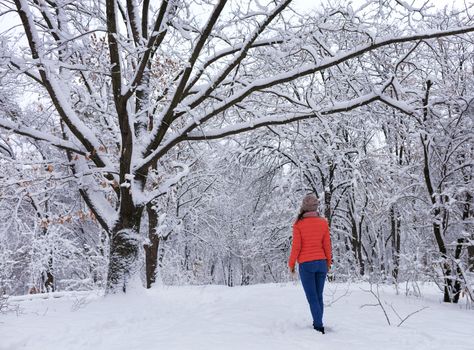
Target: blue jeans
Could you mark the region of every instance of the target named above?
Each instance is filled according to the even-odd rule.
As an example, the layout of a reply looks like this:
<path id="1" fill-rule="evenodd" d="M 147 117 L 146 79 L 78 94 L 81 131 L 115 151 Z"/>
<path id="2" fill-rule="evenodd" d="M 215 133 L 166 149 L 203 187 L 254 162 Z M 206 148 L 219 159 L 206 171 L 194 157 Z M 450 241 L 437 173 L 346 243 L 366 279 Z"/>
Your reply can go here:
<path id="1" fill-rule="evenodd" d="M 323 327 L 323 323 L 322 321 L 324 308 L 323 299 L 323 293 L 324 285 L 327 273 L 327 262 L 325 258 L 321 260 L 316 260 L 303 263 L 299 265 L 299 271 L 300 277 L 310 308 L 313 320 L 313 327 Z"/>

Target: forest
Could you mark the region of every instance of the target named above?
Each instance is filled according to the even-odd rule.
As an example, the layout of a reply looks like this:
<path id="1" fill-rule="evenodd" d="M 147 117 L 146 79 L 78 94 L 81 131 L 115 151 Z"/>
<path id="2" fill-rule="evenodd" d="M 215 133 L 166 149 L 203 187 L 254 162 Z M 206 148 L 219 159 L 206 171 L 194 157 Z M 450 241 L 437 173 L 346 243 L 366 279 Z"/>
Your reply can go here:
<path id="1" fill-rule="evenodd" d="M 231 287 L 291 281 L 288 264 L 292 229 L 304 194 L 313 193 L 320 199 L 320 212 L 329 222 L 334 260 L 328 279 L 335 282 L 362 281 L 418 292 L 420 282 L 436 283 L 443 302 L 474 304 L 474 8 L 463 0 L 444 7 L 431 2 L 391 0 L 329 1 L 310 9 L 290 1 L 176 0 L 0 0 L 0 293 L 10 295 L 97 290 L 110 294 L 128 293 L 128 287 L 138 278 L 145 289 L 157 285 L 223 285 Z"/>

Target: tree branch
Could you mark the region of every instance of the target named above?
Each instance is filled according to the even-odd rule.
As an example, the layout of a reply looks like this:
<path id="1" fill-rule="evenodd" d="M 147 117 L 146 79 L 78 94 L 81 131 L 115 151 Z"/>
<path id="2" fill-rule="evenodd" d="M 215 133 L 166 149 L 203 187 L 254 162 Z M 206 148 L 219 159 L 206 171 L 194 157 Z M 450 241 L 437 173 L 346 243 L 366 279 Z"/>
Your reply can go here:
<path id="1" fill-rule="evenodd" d="M 307 119 L 322 115 L 327 115 L 347 111 L 370 103 L 380 99 L 379 95 L 375 93 L 371 93 L 348 102 L 337 104 L 324 110 L 316 111 L 311 111 L 307 113 L 300 113 L 289 116 L 287 114 L 278 116 L 262 117 L 255 121 L 237 124 L 228 128 L 222 128 L 218 130 L 214 130 L 206 133 L 205 135 L 196 133 L 195 134 L 187 133 L 188 127 L 180 132 L 170 136 L 169 140 L 162 146 L 153 152 L 137 164 L 136 168 L 141 171 L 154 161 L 164 155 L 173 147 L 179 143 L 186 140 L 192 140 L 194 141 L 216 139 L 256 129 L 264 126 L 285 124 L 291 122 Z"/>
<path id="2" fill-rule="evenodd" d="M 114 98 L 117 109 L 121 109 L 122 87 L 122 80 L 121 76 L 122 74 L 120 57 L 117 38 L 118 33 L 117 29 L 116 8 L 116 0 L 106 0 L 107 31 L 108 44 L 111 64 L 111 71 L 113 91 Z"/>
<path id="3" fill-rule="evenodd" d="M 0 127 L 5 129 L 10 130 L 16 134 L 29 137 L 39 141 L 43 141 L 53 146 L 84 156 L 88 155 L 88 152 L 80 149 L 73 143 L 52 135 L 44 133 L 35 129 L 23 126 L 4 119 L 0 119 Z"/>
<path id="4" fill-rule="evenodd" d="M 193 77 L 187 86 L 183 95 L 185 98 L 188 94 L 192 94 L 192 89 L 195 85 L 204 72 L 209 66 L 222 58 L 235 53 L 242 50 L 245 43 L 241 45 L 218 52 L 215 55 L 207 59 L 207 60 Z M 262 40 L 254 43 L 250 48 L 254 48 L 274 45 L 283 43 L 285 41 L 282 39 L 278 39 L 274 39 Z"/>
<path id="5" fill-rule="evenodd" d="M 40 42 L 31 11 L 30 10 L 26 0 L 14 0 L 27 37 L 33 59 L 39 62 L 38 67 L 42 82 L 48 92 L 57 111 L 61 118 L 66 124 L 73 134 L 78 139 L 91 155 L 92 161 L 99 167 L 109 166 L 107 159 L 101 157 L 98 151 L 100 147 L 100 143 L 94 134 L 80 119 L 71 107 L 67 98 L 64 94 L 62 86 L 60 82 L 56 80 L 52 74 L 53 69 L 44 62 L 39 47 Z"/>
<path id="6" fill-rule="evenodd" d="M 163 0 L 152 32 L 149 39 L 142 57 L 139 64 L 138 63 L 138 68 L 127 91 L 124 94 L 124 101 L 128 100 L 134 93 L 141 82 L 145 71 L 150 59 L 163 40 L 167 32 L 168 29 L 162 28 L 168 9 L 169 4 L 168 0 Z M 142 22 L 142 27 L 144 24 Z"/>
<path id="7" fill-rule="evenodd" d="M 187 134 L 213 117 L 219 114 L 245 99 L 247 96 L 256 91 L 260 91 L 270 87 L 292 81 L 298 78 L 324 70 L 382 47 L 394 44 L 426 39 L 469 33 L 474 31 L 474 25 L 468 27 L 456 28 L 448 30 L 427 32 L 403 37 L 397 37 L 383 38 L 366 45 L 360 45 L 353 49 L 335 56 L 323 60 L 317 64 L 308 64 L 298 68 L 293 69 L 285 73 L 280 74 L 273 78 L 267 79 L 258 79 L 248 86 L 235 93 L 230 97 L 208 111 L 201 114 L 201 118 L 196 118 L 183 129 L 181 135 Z M 164 136 L 163 129 L 161 129 L 159 135 L 152 137 L 151 143 L 145 148 L 148 150 L 146 158 L 143 162 L 144 166 L 148 166 L 155 158 L 152 154 L 158 155 L 163 153 L 156 149 Z M 384 96 L 384 102 L 390 101 L 396 107 L 403 107 L 395 100 L 390 100 Z M 173 144 L 180 143 L 177 139 Z M 168 124 L 172 121 L 167 120 Z M 400 109 L 405 112 L 404 108 Z"/>
<path id="8" fill-rule="evenodd" d="M 166 133 L 172 121 L 177 118 L 174 114 L 174 110 L 183 96 L 184 90 L 191 73 L 204 45 L 208 39 L 227 1 L 228 0 L 219 0 L 219 2 L 215 7 L 198 40 L 192 51 L 191 55 L 173 95 L 169 104 L 163 114 L 161 121 L 156 127 L 155 132 L 152 131 L 153 136 L 152 141 L 146 149 L 145 153 L 149 153 L 152 148 L 159 144 Z"/>
<path id="9" fill-rule="evenodd" d="M 297 114 L 289 116 L 287 114 L 277 117 L 273 116 L 260 118 L 254 122 L 250 121 L 236 124 L 230 127 L 211 130 L 206 132 L 202 131 L 199 133 L 190 133 L 182 139 L 191 141 L 216 139 L 249 131 L 266 126 L 287 124 L 288 123 L 313 118 L 319 116 L 329 115 L 348 111 L 363 106 L 380 99 L 379 95 L 375 93 L 371 93 L 347 102 L 336 104 L 328 108 L 317 111 L 312 111 L 309 113 Z"/>
<path id="10" fill-rule="evenodd" d="M 140 42 L 142 36 L 140 30 L 141 32 L 141 26 L 139 26 L 139 19 L 137 15 L 137 5 L 135 0 L 127 0 L 126 4 L 127 8 L 127 11 L 130 22 L 130 26 L 132 31 L 133 38 L 136 45 L 138 46 Z"/>

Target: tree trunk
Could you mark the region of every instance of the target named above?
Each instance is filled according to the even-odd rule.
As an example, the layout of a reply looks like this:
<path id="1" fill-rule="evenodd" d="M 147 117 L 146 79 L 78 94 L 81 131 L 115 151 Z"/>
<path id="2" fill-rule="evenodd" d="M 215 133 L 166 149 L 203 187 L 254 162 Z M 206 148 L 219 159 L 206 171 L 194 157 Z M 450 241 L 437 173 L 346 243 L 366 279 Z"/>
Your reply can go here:
<path id="1" fill-rule="evenodd" d="M 332 163 L 330 163 L 329 168 L 329 177 L 327 187 L 327 189 L 325 185 L 324 191 L 325 215 L 325 216 L 328 221 L 329 228 L 330 226 L 331 228 L 332 218 L 332 209 L 331 205 L 334 188 L 333 183 L 334 179 L 334 175 L 336 166 Z"/>
<path id="2" fill-rule="evenodd" d="M 457 277 L 454 282 L 453 289 L 454 290 L 453 301 L 454 303 L 458 303 L 460 297 L 462 286 L 461 282 L 462 282 L 461 278 L 463 274 L 461 268 L 458 263 L 455 269 L 456 271 L 456 277 Z M 461 256 L 463 246 L 465 242 L 466 241 L 462 238 L 461 238 L 457 240 L 457 244 L 455 252 L 455 261 L 457 261 Z"/>
<path id="3" fill-rule="evenodd" d="M 392 240 L 392 248 L 393 264 L 392 275 L 395 281 L 399 280 L 398 279 L 399 269 L 400 247 L 401 242 L 400 241 L 400 219 L 398 214 L 395 209 L 395 204 L 390 209 L 391 236 Z"/>
<path id="4" fill-rule="evenodd" d="M 467 247 L 468 255 L 468 268 L 470 272 L 474 272 L 474 244 L 470 243 L 472 244 Z M 473 238 L 472 236 L 471 241 L 474 241 L 474 237 Z"/>
<path id="5" fill-rule="evenodd" d="M 353 253 L 355 258 L 358 263 L 359 267 L 359 272 L 361 276 L 363 276 L 365 272 L 365 266 L 364 261 L 362 255 L 362 248 L 361 235 L 359 231 L 358 233 L 358 226 L 355 220 L 353 213 L 351 211 L 351 230 L 352 235 L 351 240 Z"/>
<path id="6" fill-rule="evenodd" d="M 232 287 L 233 287 L 233 276 L 232 261 L 232 257 L 233 256 L 229 255 L 228 262 L 228 267 L 227 265 L 228 271 L 227 286 Z"/>
<path id="7" fill-rule="evenodd" d="M 139 258 L 140 240 L 139 231 L 141 214 L 141 210 L 134 208 L 135 212 L 133 216 L 122 217 L 111 232 L 110 239 L 110 248 L 108 272 L 106 290 L 106 294 L 113 294 L 121 291 L 126 293 L 127 284 L 131 277 L 139 271 Z"/>
<path id="8" fill-rule="evenodd" d="M 52 274 L 53 268 L 53 264 L 52 251 L 51 254 L 49 258 L 48 259 L 48 268 L 47 270 L 42 272 L 42 278 L 44 285 L 45 291 L 48 292 L 53 292 L 55 291 L 54 280 L 54 275 Z"/>
<path id="9" fill-rule="evenodd" d="M 462 217 L 464 222 L 468 222 L 473 216 L 473 211 L 471 205 L 472 201 L 472 197 L 471 193 L 467 192 L 466 195 L 465 199 L 465 203 L 463 206 L 463 215 Z M 474 272 L 474 234 L 471 234 L 470 241 L 469 245 L 467 246 L 468 260 L 468 269 L 470 272 Z"/>
<path id="10" fill-rule="evenodd" d="M 149 227 L 148 230 L 148 237 L 149 241 L 148 244 L 144 245 L 145 255 L 146 282 L 146 288 L 150 288 L 156 281 L 156 274 L 158 262 L 158 252 L 160 240 L 159 236 L 157 234 L 158 216 L 156 210 L 153 209 L 153 206 L 150 202 L 147 206 L 148 222 Z"/>
<path id="11" fill-rule="evenodd" d="M 435 191 L 432 180 L 430 165 L 430 152 L 431 144 L 426 132 L 420 135 L 421 142 L 423 149 L 423 174 L 427 191 L 434 209 L 433 210 L 432 225 L 435 238 L 442 261 L 443 259 L 441 266 L 444 278 L 444 302 L 451 302 L 455 303 L 459 300 L 460 286 L 454 282 L 459 276 L 453 276 L 453 272 L 451 267 L 451 263 L 448 258 L 446 246 L 443 237 L 441 228 L 446 226 L 446 216 L 443 215 L 439 205 L 441 200 Z M 426 83 L 426 89 L 425 96 L 423 100 L 424 111 L 423 116 L 423 121 L 427 122 L 429 114 L 428 106 L 430 89 L 433 83 L 429 80 Z"/>
<path id="12" fill-rule="evenodd" d="M 357 221 L 355 215 L 355 201 L 354 197 L 350 194 L 349 201 L 349 212 L 351 227 L 351 241 L 352 249 L 354 257 L 357 262 L 359 266 L 359 272 L 362 277 L 365 273 L 365 265 L 364 260 L 362 254 L 362 225 L 363 217 L 359 220 L 359 224 Z M 352 192 L 354 191 L 352 188 Z"/>

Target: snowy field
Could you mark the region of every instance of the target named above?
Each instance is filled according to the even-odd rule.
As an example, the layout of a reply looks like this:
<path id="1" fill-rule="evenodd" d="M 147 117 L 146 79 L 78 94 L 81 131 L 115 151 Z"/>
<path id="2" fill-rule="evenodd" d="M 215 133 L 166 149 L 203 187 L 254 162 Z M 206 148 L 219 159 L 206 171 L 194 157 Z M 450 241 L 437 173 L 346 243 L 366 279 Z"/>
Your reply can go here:
<path id="1" fill-rule="evenodd" d="M 423 297 L 419 298 L 396 295 L 392 287 L 386 287 L 380 294 L 393 326 L 388 325 L 380 307 L 360 307 L 377 301 L 370 294 L 361 290 L 362 285 L 328 284 L 326 290 L 325 324 L 328 330 L 325 336 L 311 329 L 310 313 L 301 286 L 297 284 L 272 284 L 230 288 L 222 286 L 157 287 L 156 289 L 135 291 L 126 296 L 121 295 L 106 298 L 90 293 L 68 293 L 48 298 L 38 295 L 12 298 L 22 311 L 0 316 L 0 350 L 28 349 L 35 350 L 129 350 L 184 349 L 188 350 L 263 349 L 280 350 L 297 349 L 352 350 L 363 349 L 474 350 L 474 312 L 457 305 L 448 305 L 440 302 L 441 293 L 431 287 L 423 287 Z M 390 305 L 403 317 L 423 307 L 428 308 L 413 315 L 398 328 L 399 321 Z"/>

